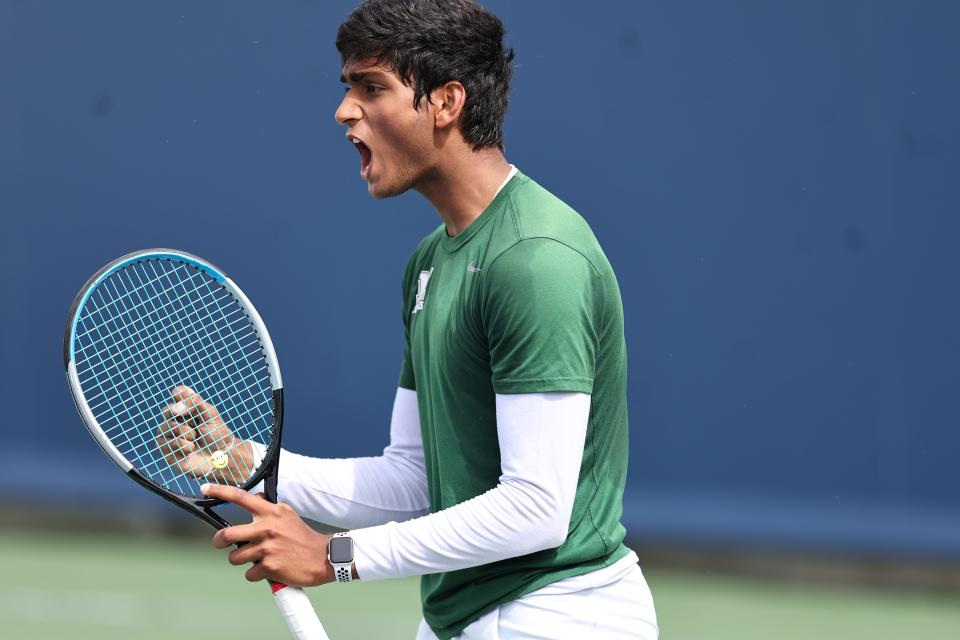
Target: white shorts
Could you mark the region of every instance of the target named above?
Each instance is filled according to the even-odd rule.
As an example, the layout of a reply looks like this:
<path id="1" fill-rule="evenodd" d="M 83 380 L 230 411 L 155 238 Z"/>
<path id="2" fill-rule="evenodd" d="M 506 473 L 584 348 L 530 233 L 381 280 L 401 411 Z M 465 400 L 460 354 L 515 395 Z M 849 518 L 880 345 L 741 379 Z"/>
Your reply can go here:
<path id="1" fill-rule="evenodd" d="M 610 567 L 584 575 L 559 581 L 492 610 L 468 626 L 454 640 L 627 640 L 656 640 L 659 633 L 652 596 L 635 556 L 632 552 L 624 569 L 621 561 Z M 421 620 L 416 640 L 438 640 L 425 621 Z M 597 584 L 597 575 L 610 575 L 611 581 L 604 584 Z M 591 583 L 595 586 L 578 587 Z"/>

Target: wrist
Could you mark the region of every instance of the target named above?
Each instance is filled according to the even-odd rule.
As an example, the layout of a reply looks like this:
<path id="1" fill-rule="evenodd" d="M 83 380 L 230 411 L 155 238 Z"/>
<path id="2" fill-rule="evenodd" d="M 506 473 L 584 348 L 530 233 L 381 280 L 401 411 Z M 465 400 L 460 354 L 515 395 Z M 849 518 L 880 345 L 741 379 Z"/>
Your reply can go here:
<path id="1" fill-rule="evenodd" d="M 230 462 L 230 476 L 232 483 L 239 484 L 243 484 L 252 476 L 255 469 L 253 449 L 250 443 L 244 440 L 236 438 L 226 451 Z"/>
<path id="2" fill-rule="evenodd" d="M 325 584 L 338 582 L 335 569 L 327 556 L 324 556 L 323 563 L 323 569 L 318 574 L 319 578 L 315 580 L 311 586 L 319 586 Z M 351 582 L 360 580 L 356 567 L 356 563 L 350 565 Z"/>

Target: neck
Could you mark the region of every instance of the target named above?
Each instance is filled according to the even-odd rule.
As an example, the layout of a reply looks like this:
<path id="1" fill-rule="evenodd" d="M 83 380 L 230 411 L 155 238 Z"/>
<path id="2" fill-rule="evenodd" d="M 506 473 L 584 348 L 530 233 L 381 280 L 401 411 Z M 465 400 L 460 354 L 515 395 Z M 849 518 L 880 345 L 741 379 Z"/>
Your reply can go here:
<path id="1" fill-rule="evenodd" d="M 498 148 L 474 151 L 447 158 L 422 179 L 416 188 L 434 206 L 445 225 L 448 236 L 455 236 L 464 230 L 484 211 L 494 198 L 498 189 L 509 174 L 510 166 Z"/>

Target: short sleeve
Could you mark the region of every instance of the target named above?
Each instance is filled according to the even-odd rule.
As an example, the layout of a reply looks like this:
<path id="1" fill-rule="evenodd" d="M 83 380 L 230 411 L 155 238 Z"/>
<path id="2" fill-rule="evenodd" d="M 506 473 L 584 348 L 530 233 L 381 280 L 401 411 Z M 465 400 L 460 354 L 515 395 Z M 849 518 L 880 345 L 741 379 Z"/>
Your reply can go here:
<path id="1" fill-rule="evenodd" d="M 399 387 L 415 391 L 416 387 L 414 373 L 410 357 L 409 340 L 408 331 L 405 327 L 405 337 L 402 364 L 398 384 Z"/>
<path id="2" fill-rule="evenodd" d="M 401 289 L 402 291 L 401 312 L 404 331 L 404 340 L 403 355 L 400 374 L 397 386 L 407 389 L 416 390 L 414 371 L 413 364 L 411 358 L 410 342 L 409 311 L 412 307 L 408 302 L 409 298 L 408 293 L 412 259 L 406 269 Z"/>
<path id="3" fill-rule="evenodd" d="M 481 307 L 484 327 L 490 351 L 493 387 L 496 393 L 569 392 L 592 392 L 595 371 L 598 337 L 602 321 L 604 286 L 602 278 L 583 255 L 559 241 L 547 238 L 533 238 L 520 241 L 495 259 L 487 269 L 484 278 Z"/>

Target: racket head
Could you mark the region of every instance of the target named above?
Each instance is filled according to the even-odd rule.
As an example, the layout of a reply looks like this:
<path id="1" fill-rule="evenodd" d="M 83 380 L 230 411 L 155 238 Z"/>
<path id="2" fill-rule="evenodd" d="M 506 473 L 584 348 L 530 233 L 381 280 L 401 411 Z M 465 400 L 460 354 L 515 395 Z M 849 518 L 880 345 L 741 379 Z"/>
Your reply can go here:
<path id="1" fill-rule="evenodd" d="M 86 428 L 107 455 L 135 481 L 182 507 L 197 513 L 216 527 L 228 524 L 208 509 L 222 502 L 202 496 L 200 486 L 207 481 L 233 485 L 247 490 L 275 472 L 283 421 L 283 386 L 273 344 L 260 315 L 236 284 L 214 265 L 192 254 L 172 249 L 150 249 L 130 253 L 105 265 L 87 281 L 71 305 L 64 336 L 64 361 L 71 393 Z M 170 465 L 155 440 L 160 426 L 166 422 L 162 409 L 173 402 L 172 390 L 184 384 L 214 406 L 236 439 L 258 442 L 268 448 L 259 466 L 248 473 L 231 473 L 211 468 L 209 474 Z M 238 442 L 214 433 L 198 452 L 220 462 Z"/>

